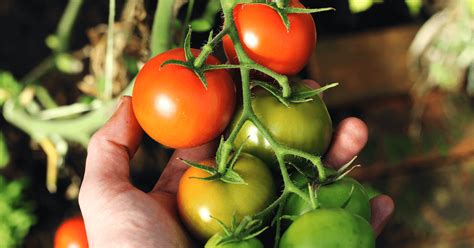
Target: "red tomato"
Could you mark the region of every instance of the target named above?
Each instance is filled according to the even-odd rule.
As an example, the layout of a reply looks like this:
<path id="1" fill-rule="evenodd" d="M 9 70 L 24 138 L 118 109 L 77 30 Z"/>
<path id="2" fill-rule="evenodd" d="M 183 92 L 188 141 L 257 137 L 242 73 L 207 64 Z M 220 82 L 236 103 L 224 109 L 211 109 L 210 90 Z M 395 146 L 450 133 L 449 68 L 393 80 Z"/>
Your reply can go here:
<path id="1" fill-rule="evenodd" d="M 54 248 L 87 248 L 88 244 L 84 222 L 81 216 L 76 216 L 65 221 L 60 225 L 56 232 L 54 242 Z"/>
<path id="2" fill-rule="evenodd" d="M 225 70 L 213 70 L 204 73 L 209 87 L 206 89 L 193 71 L 179 65 L 169 64 L 162 67 L 163 62 L 171 59 L 185 61 L 185 56 L 183 48 L 177 48 L 160 54 L 148 61 L 138 74 L 133 91 L 132 103 L 134 112 L 139 123 L 147 134 L 160 143 L 166 146 L 176 148 L 192 147 L 207 143 L 222 133 L 232 116 L 235 106 L 235 86 L 229 73 Z M 219 60 L 213 56 L 209 56 L 205 64 L 220 64 Z M 200 50 L 192 49 L 194 56 L 199 55 Z"/>
<path id="3" fill-rule="evenodd" d="M 241 43 L 248 56 L 256 62 L 278 73 L 288 75 L 294 75 L 303 69 L 316 45 L 316 29 L 315 24 L 310 14 L 289 14 L 290 28 L 288 32 L 279 14 L 272 8 L 263 4 L 238 4 L 234 9 L 234 19 Z M 239 63 L 231 40 L 229 36 L 225 36 L 223 40 L 224 49 L 228 59 L 232 63 Z M 299 1 L 291 1 L 290 6 L 301 8 L 305 8 Z"/>

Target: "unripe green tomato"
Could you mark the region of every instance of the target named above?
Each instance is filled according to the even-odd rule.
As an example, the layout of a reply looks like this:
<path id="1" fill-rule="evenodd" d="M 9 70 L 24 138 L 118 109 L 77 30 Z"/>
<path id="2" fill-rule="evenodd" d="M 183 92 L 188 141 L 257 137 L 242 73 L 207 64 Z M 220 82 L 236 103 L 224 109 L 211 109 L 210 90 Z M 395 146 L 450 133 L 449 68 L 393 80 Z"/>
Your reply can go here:
<path id="1" fill-rule="evenodd" d="M 333 130 L 330 116 L 322 99 L 318 96 L 314 96 L 312 101 L 301 103 L 290 103 L 288 108 L 284 105 L 268 92 L 262 89 L 257 89 L 252 100 L 252 106 L 257 116 L 278 142 L 284 145 L 313 154 L 318 155 L 324 154 L 330 143 Z M 234 145 L 238 147 L 245 142 L 244 151 L 260 158 L 275 171 L 278 168 L 276 158 L 270 144 L 252 123 L 248 120 L 243 126 L 236 138 Z M 293 90 L 309 89 L 306 85 L 299 83 L 293 87 Z M 241 108 L 235 116 L 232 126 L 235 126 L 242 112 Z"/>
<path id="2" fill-rule="evenodd" d="M 371 209 L 368 196 L 361 184 L 352 178 L 348 177 L 344 177 L 343 179 L 330 184 L 320 186 L 316 192 L 317 194 L 317 200 L 321 208 L 342 208 L 346 202 L 344 209 L 353 214 L 358 215 L 369 221 L 371 216 Z M 284 210 L 284 215 L 294 215 L 299 216 L 311 210 L 313 208 L 300 197 L 292 193 L 288 198 Z M 303 186 L 302 188 L 306 194 L 308 192 L 308 188 Z M 353 186 L 354 188 L 351 195 L 351 190 Z"/>
<path id="3" fill-rule="evenodd" d="M 337 248 L 341 247 L 360 248 L 370 248 L 375 247 L 375 235 L 373 230 L 369 223 L 360 216 L 352 214 L 345 210 L 340 208 L 333 208 L 329 209 L 317 209 L 309 212 L 297 218 L 284 233 L 281 239 L 279 246 L 281 248 L 299 247 L 300 248 L 306 247 L 311 248 Z"/>
<path id="4" fill-rule="evenodd" d="M 218 233 L 214 235 L 206 242 L 205 247 L 206 248 L 262 248 L 264 247 L 261 241 L 256 238 L 252 238 L 247 240 L 243 240 L 241 241 L 223 244 L 217 244 L 222 240 L 223 236 L 222 233 Z"/>

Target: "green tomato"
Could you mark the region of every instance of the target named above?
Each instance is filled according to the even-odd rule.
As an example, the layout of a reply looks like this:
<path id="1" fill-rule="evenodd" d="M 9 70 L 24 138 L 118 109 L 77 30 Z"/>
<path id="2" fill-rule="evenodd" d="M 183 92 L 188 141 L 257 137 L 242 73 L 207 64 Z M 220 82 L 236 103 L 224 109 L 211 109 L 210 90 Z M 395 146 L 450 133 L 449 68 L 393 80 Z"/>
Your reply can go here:
<path id="1" fill-rule="evenodd" d="M 220 180 L 208 181 L 195 179 L 209 177 L 208 173 L 202 170 L 192 167 L 188 168 L 180 179 L 177 195 L 177 205 L 181 220 L 187 228 L 190 233 L 200 240 L 206 240 L 218 232 L 222 231 L 222 227 L 219 224 L 213 217 L 223 222 L 225 225 L 230 226 L 234 214 L 239 222 L 244 216 L 253 215 L 261 211 L 274 201 L 276 192 L 275 185 L 271 172 L 268 168 L 261 160 L 254 156 L 249 154 L 241 153 L 234 167 L 234 171 L 238 173 L 244 180 L 246 184 L 236 184 L 226 183 Z M 200 164 L 208 166 L 215 166 L 215 159 L 211 158 L 200 162 Z"/>
<path id="2" fill-rule="evenodd" d="M 262 248 L 264 247 L 261 241 L 256 238 L 252 238 L 247 240 L 243 240 L 241 241 L 223 244 L 218 244 L 223 238 L 224 237 L 222 233 L 217 233 L 210 238 L 205 245 L 205 248 Z"/>
<path id="3" fill-rule="evenodd" d="M 330 184 L 320 186 L 316 192 L 318 202 L 321 208 L 341 208 L 345 204 L 344 209 L 353 214 L 359 215 L 367 220 L 370 220 L 371 214 L 371 210 L 368 196 L 361 184 L 352 178 L 348 177 L 344 177 L 343 179 Z M 311 210 L 313 208 L 300 197 L 292 193 L 288 198 L 284 210 L 284 215 L 294 215 L 299 216 Z M 305 183 L 298 182 L 297 185 L 301 187 L 306 194 L 308 190 Z M 352 186 L 354 188 L 351 195 Z"/>
<path id="4" fill-rule="evenodd" d="M 361 217 L 350 213 L 344 209 L 336 208 L 330 209 L 317 209 L 309 212 L 297 218 L 284 233 L 279 244 L 279 248 L 295 247 L 302 248 L 306 247 L 311 248 L 316 248 L 320 247 L 325 248 L 348 247 L 355 248 L 370 248 L 375 247 L 375 237 L 373 229 L 367 221 Z"/>
<path id="5" fill-rule="evenodd" d="M 266 91 L 258 88 L 252 100 L 252 106 L 257 116 L 270 132 L 277 141 L 287 146 L 317 155 L 321 155 L 325 153 L 330 143 L 333 129 L 331 119 L 323 100 L 318 96 L 313 97 L 312 101 L 301 103 L 291 103 L 288 108 L 280 102 L 272 95 Z M 260 158 L 273 169 L 277 169 L 277 164 L 275 156 L 270 144 L 252 123 L 247 121 L 243 126 L 236 138 L 234 145 L 238 147 L 245 142 L 244 151 Z M 292 88 L 295 90 L 308 89 L 307 85 L 299 84 Z M 237 117 L 233 122 L 234 127 L 242 112 L 241 108 L 235 116 Z"/>

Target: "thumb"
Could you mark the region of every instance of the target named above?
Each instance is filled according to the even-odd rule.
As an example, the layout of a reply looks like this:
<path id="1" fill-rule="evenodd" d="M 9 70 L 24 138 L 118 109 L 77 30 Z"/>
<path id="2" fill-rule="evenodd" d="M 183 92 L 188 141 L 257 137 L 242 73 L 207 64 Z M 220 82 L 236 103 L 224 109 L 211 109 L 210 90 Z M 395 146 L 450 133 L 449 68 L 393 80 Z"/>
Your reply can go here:
<path id="1" fill-rule="evenodd" d="M 88 147 L 88 151 L 83 186 L 87 186 L 89 184 L 97 186 L 106 186 L 119 182 L 128 182 L 129 176 L 129 163 L 139 145 L 142 135 L 142 131 L 134 115 L 130 97 L 121 97 L 119 105 L 116 111 L 106 124 L 106 125 L 93 135 Z"/>

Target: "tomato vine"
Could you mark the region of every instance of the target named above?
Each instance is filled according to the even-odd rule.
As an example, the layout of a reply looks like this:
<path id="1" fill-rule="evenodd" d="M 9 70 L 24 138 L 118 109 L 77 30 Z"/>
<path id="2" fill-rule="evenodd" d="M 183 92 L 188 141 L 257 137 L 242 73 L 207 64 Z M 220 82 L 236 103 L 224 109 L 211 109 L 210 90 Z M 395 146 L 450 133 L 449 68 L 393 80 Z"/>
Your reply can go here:
<path id="1" fill-rule="evenodd" d="M 278 142 L 257 116 L 252 108 L 251 99 L 251 90 L 250 71 L 253 70 L 259 71 L 275 79 L 281 88 L 281 99 L 289 99 L 292 95 L 290 84 L 287 76 L 275 72 L 257 63 L 250 58 L 244 50 L 240 40 L 236 26 L 234 22 L 233 10 L 236 5 L 251 1 L 227 0 L 220 0 L 224 18 L 224 25 L 222 29 L 218 34 L 202 47 L 202 52 L 194 61 L 194 67 L 199 68 L 208 56 L 213 52 L 213 48 L 221 41 L 224 36 L 228 35 L 231 39 L 235 49 L 240 65 L 227 65 L 217 66 L 214 68 L 239 68 L 241 77 L 242 100 L 243 108 L 241 114 L 226 140 L 221 140 L 216 158 L 218 159 L 217 171 L 224 174 L 228 170 L 230 158 L 235 150 L 234 142 L 239 132 L 246 121 L 252 122 L 270 144 L 276 156 L 284 185 L 283 191 L 277 199 L 265 209 L 255 215 L 246 217 L 241 221 L 246 222 L 261 220 L 274 210 L 278 209 L 275 219 L 277 227 L 276 243 L 278 245 L 280 224 L 280 219 L 283 205 L 287 196 L 291 193 L 293 193 L 304 199 L 307 203 L 316 208 L 317 202 L 313 195 L 307 194 L 294 184 L 290 177 L 285 161 L 285 157 L 292 156 L 300 157 L 309 161 L 315 166 L 318 172 L 319 181 L 324 182 L 327 176 L 320 157 L 313 154 L 286 146 Z M 277 6 L 283 10 L 289 5 L 288 1 L 281 0 L 276 1 Z M 320 10 L 309 10 L 303 12 L 316 12 Z M 296 12 L 299 10 L 291 10 Z M 235 155 L 238 156 L 239 152 Z"/>

